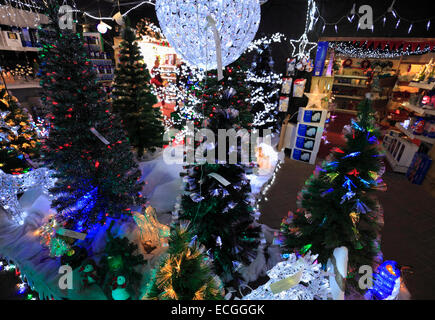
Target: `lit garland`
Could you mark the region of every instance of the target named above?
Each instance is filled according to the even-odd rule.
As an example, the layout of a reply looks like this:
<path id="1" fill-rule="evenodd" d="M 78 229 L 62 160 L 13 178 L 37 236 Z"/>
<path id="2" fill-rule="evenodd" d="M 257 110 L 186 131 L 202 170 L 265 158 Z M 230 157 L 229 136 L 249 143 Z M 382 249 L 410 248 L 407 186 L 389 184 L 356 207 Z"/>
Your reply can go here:
<path id="1" fill-rule="evenodd" d="M 277 121 L 276 117 L 278 113 L 278 101 L 277 97 L 279 94 L 280 89 L 279 87 L 282 83 L 282 74 L 278 74 L 273 72 L 269 72 L 263 71 L 259 74 L 255 72 L 256 66 L 253 62 L 253 69 L 246 71 L 246 81 L 252 86 L 253 84 L 256 88 L 251 91 L 249 102 L 251 106 L 255 106 L 257 104 L 261 104 L 264 108 L 255 113 L 252 125 L 255 129 L 269 125 L 271 129 Z M 280 43 L 286 39 L 284 35 L 279 33 L 276 33 L 269 37 L 266 37 L 253 41 L 246 51 L 247 52 L 255 51 L 257 55 L 261 55 L 273 43 Z M 273 89 L 269 92 L 265 92 L 264 87 L 270 87 Z"/>
<path id="2" fill-rule="evenodd" d="M 424 48 L 419 48 L 415 50 L 410 50 L 408 49 L 404 50 L 400 48 L 394 50 L 377 48 L 375 49 L 363 48 L 356 45 L 352 44 L 352 42 L 330 42 L 329 47 L 335 50 L 336 54 L 338 55 L 356 58 L 365 58 L 388 59 L 395 58 L 403 56 L 412 55 L 419 55 L 434 51 L 431 45 L 427 46 Z"/>
<path id="3" fill-rule="evenodd" d="M 408 34 L 412 31 L 414 24 L 420 23 L 424 23 L 426 26 L 426 31 L 429 31 L 432 17 L 423 19 L 415 20 L 411 20 L 400 16 L 398 12 L 394 9 L 394 5 L 396 0 L 393 0 L 391 4 L 386 11 L 377 17 L 373 19 L 373 24 L 371 30 L 374 33 L 374 26 L 376 22 L 382 21 L 382 26 L 385 27 L 386 21 L 388 15 L 392 15 L 394 19 L 397 19 L 395 25 L 395 29 L 397 29 L 401 21 L 409 22 Z M 315 25 L 320 18 L 323 24 L 321 32 L 324 33 L 326 26 L 334 26 L 335 33 L 338 33 L 338 26 L 342 20 L 346 20 L 351 23 L 360 19 L 361 15 L 356 12 L 354 3 L 351 10 L 347 14 L 342 16 L 334 22 L 327 22 L 325 18 L 320 15 L 318 8 L 316 8 L 316 12 L 317 16 L 314 23 Z M 357 23 L 357 31 L 360 29 L 360 25 L 361 24 Z M 354 18 L 357 17 L 357 19 Z"/>
<path id="4" fill-rule="evenodd" d="M 256 210 L 259 211 L 260 203 L 264 198 L 264 201 L 268 201 L 267 194 L 268 191 L 274 183 L 278 172 L 281 167 L 282 160 L 278 160 L 275 169 L 269 182 L 263 189 L 261 193 L 261 197 L 258 201 L 256 205 Z"/>
<path id="5" fill-rule="evenodd" d="M 30 289 L 28 283 L 24 280 L 22 275 L 18 268 L 13 264 L 12 263 L 8 263 L 6 260 L 0 259 L 0 272 L 9 272 L 13 271 L 18 278 L 19 282 L 16 286 L 17 288 L 17 293 L 21 295 L 25 294 Z M 32 293 L 29 292 L 26 297 L 27 300 L 36 300 Z"/>

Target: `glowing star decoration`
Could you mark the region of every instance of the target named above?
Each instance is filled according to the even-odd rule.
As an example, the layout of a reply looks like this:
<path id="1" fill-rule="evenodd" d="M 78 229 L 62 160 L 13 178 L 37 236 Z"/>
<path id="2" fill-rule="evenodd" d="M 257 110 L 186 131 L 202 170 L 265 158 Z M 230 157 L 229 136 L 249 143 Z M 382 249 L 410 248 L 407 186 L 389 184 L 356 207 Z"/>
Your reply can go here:
<path id="1" fill-rule="evenodd" d="M 31 188 L 41 187 L 45 193 L 54 186 L 55 180 L 53 177 L 53 171 L 44 168 L 40 168 L 20 175 L 13 175 L 7 174 L 0 170 L 0 204 L 5 210 L 12 220 L 21 225 L 24 224 L 25 214 L 22 209 L 18 200 L 18 195 L 21 194 Z"/>
<path id="2" fill-rule="evenodd" d="M 304 95 L 308 97 L 309 101 L 308 100 L 307 108 L 322 108 L 322 100 L 328 95 L 319 92 L 318 86 L 317 85 L 313 93 L 304 93 Z"/>
<path id="3" fill-rule="evenodd" d="M 327 273 L 322 270 L 322 265 L 317 262 L 317 255 L 313 255 L 309 252 L 303 257 L 299 257 L 294 254 L 287 255 L 283 255 L 284 261 L 280 262 L 267 272 L 270 279 L 267 283 L 261 286 L 242 298 L 242 300 L 327 300 L 331 298 L 331 292 Z"/>
<path id="4" fill-rule="evenodd" d="M 160 26 L 169 43 L 182 58 L 190 65 L 207 70 L 212 70 L 218 68 L 215 35 L 209 23 L 213 19 L 220 38 L 222 66 L 226 66 L 237 60 L 246 49 L 254 38 L 260 23 L 261 12 L 259 0 L 241 0 L 237 1 L 229 0 L 210 1 L 206 0 L 156 0 L 155 7 Z"/>
<path id="5" fill-rule="evenodd" d="M 399 294 L 401 283 L 401 272 L 397 262 L 391 260 L 387 260 L 382 263 L 377 269 L 375 275 L 374 274 L 373 288 L 368 290 L 366 297 L 367 298 L 375 300 L 395 300 Z"/>
<path id="6" fill-rule="evenodd" d="M 317 47 L 317 42 L 310 42 L 308 39 L 307 33 L 313 29 L 314 23 L 314 16 L 317 8 L 314 0 L 308 0 L 308 5 L 306 19 L 305 28 L 304 32 L 298 40 L 291 39 L 289 42 L 292 47 L 292 52 L 291 57 L 294 57 L 300 60 L 304 59 L 309 57 L 312 50 Z"/>

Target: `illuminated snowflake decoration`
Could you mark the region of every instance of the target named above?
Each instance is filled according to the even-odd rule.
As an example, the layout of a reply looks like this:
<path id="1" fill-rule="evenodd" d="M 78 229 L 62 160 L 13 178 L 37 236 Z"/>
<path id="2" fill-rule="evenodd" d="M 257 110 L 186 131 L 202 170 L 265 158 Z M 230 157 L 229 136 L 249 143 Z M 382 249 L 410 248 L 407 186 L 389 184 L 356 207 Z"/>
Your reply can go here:
<path id="1" fill-rule="evenodd" d="M 179 55 L 190 65 L 202 68 L 206 70 L 212 70 L 217 68 L 216 44 L 212 27 L 208 21 L 207 17 L 213 17 L 220 40 L 222 55 L 222 65 L 226 66 L 238 59 L 254 38 L 260 23 L 261 12 L 259 0 L 219 0 L 215 1 L 209 0 L 156 0 L 155 8 L 160 25 L 166 38 Z"/>
<path id="2" fill-rule="evenodd" d="M 302 257 L 298 257 L 294 254 L 290 254 L 287 260 L 280 262 L 266 274 L 271 278 L 267 283 L 261 286 L 244 297 L 243 300 L 325 300 L 330 299 L 331 295 L 328 277 L 329 275 L 322 270 L 322 265 L 316 261 L 318 255 L 312 255 L 309 253 Z M 303 272 L 299 283 L 287 290 L 274 294 L 271 289 L 271 284 L 285 279 L 294 276 L 302 270 L 303 268 Z"/>

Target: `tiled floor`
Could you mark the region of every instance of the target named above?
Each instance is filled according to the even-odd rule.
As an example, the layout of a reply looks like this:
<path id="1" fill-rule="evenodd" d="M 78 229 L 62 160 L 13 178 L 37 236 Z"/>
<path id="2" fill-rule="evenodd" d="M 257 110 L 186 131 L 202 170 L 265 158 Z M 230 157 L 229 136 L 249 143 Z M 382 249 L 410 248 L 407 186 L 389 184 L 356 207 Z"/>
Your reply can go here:
<path id="1" fill-rule="evenodd" d="M 388 172 L 383 177 L 389 188 L 386 192 L 378 192 L 377 195 L 384 209 L 384 227 L 382 233 L 382 249 L 385 259 L 396 260 L 399 264 L 413 267 L 414 274 L 406 276 L 406 284 L 411 294 L 413 299 L 435 299 L 435 198 L 431 197 L 422 187 L 409 183 L 404 175 Z M 312 173 L 314 166 L 286 159 L 277 176 L 274 185 L 270 188 L 267 196 L 269 200 L 260 206 L 262 214 L 260 222 L 278 229 L 282 218 L 286 216 L 289 210 L 296 211 L 296 197 L 306 180 Z"/>

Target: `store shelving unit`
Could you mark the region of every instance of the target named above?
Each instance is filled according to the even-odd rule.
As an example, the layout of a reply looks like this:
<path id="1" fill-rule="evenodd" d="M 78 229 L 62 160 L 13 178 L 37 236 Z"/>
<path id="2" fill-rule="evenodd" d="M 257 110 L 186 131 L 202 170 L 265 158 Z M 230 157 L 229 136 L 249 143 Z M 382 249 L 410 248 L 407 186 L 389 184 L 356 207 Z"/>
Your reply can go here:
<path id="1" fill-rule="evenodd" d="M 369 77 L 357 74 L 343 74 L 339 75 L 335 75 L 333 85 L 333 93 L 332 95 L 336 101 L 337 107 L 336 111 L 342 113 L 352 114 L 354 115 L 358 113 L 355 109 L 356 105 L 365 98 L 365 93 L 369 91 L 369 87 L 368 83 Z M 352 72 L 351 70 L 347 71 L 348 72 Z"/>
<path id="2" fill-rule="evenodd" d="M 419 106 L 414 105 L 409 103 L 410 102 L 406 102 L 401 105 L 404 107 L 404 108 L 414 112 L 421 116 L 429 115 L 430 116 L 435 116 L 435 109 L 426 109 Z"/>
<path id="3" fill-rule="evenodd" d="M 421 135 L 416 135 L 408 128 L 402 123 L 396 123 L 396 128 L 397 128 L 402 132 L 412 139 L 417 139 L 424 142 L 431 144 L 435 144 L 435 138 L 432 138 Z"/>

